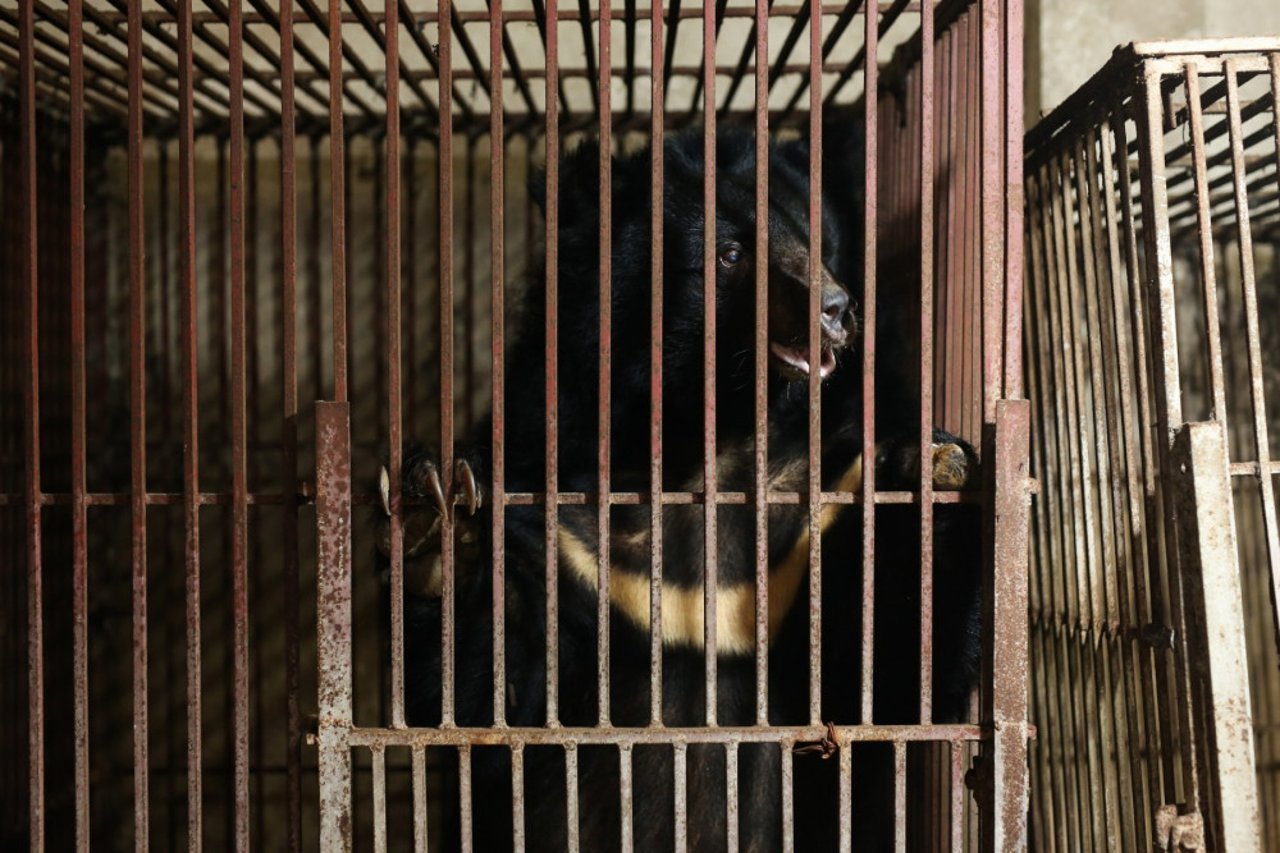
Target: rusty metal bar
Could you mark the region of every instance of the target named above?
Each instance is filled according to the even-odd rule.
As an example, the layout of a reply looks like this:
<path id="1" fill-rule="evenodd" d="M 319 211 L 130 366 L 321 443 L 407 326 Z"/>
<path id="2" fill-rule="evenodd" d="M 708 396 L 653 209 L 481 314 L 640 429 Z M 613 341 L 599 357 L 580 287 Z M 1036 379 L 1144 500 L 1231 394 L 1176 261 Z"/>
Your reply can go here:
<path id="1" fill-rule="evenodd" d="M 619 797 L 620 829 L 620 845 L 622 853 L 631 853 L 634 849 L 634 807 L 633 784 L 633 750 L 631 744 L 620 744 L 619 749 Z"/>
<path id="2" fill-rule="evenodd" d="M 29 816 L 28 837 L 32 851 L 43 851 L 45 844 L 46 775 L 44 749 L 44 692 L 42 518 L 40 498 L 40 394 L 37 178 L 36 85 L 33 9 L 29 3 L 19 7 L 20 104 L 19 169 L 21 174 L 24 217 L 21 250 L 21 277 L 25 285 L 25 325 L 23 346 L 26 371 L 23 383 L 24 433 L 24 458 L 25 548 L 27 579 L 27 691 Z M 130 91 L 130 125 L 141 125 L 141 86 L 136 94 Z"/>
<path id="3" fill-rule="evenodd" d="M 351 631 L 351 517 L 350 420 L 348 402 L 316 402 L 316 494 L 318 590 L 317 615 L 318 703 L 318 776 L 320 811 L 319 841 L 322 849 L 338 851 L 351 850 L 351 784 L 352 766 L 348 735 L 352 720 Z"/>
<path id="4" fill-rule="evenodd" d="M 983 368 L 980 375 L 983 392 L 982 422 L 994 423 L 996 402 L 1001 396 L 1003 368 L 1004 319 L 1005 315 L 1003 274 L 1005 263 L 1003 241 L 999 238 L 1004 232 L 1004 199 L 1005 171 L 1003 161 L 1005 150 L 1006 119 L 1003 100 L 1002 0 L 979 0 L 978 8 L 980 31 L 978 58 L 980 65 L 980 94 L 978 100 L 981 150 L 989 153 L 979 159 L 980 182 L 981 242 L 982 321 Z"/>
<path id="5" fill-rule="evenodd" d="M 1211 418 L 1223 418 L 1227 416 L 1224 383 L 1221 370 L 1213 367 L 1222 364 L 1220 324 L 1218 318 L 1218 305 L 1211 219 L 1209 209 L 1209 195 L 1205 157 L 1203 116 L 1198 71 L 1194 63 L 1188 62 L 1185 67 L 1184 78 L 1192 139 L 1192 154 L 1197 223 L 1200 253 L 1200 275 L 1204 296 L 1203 302 L 1209 374 L 1213 403 Z"/>
<path id="6" fill-rule="evenodd" d="M 1005 177 L 1002 191 L 1004 199 L 1004 307 L 1002 318 L 1005 328 L 1003 348 L 1004 369 L 1003 396 L 1008 399 L 1022 399 L 1024 371 L 1022 360 L 1021 335 L 1024 263 L 1022 248 L 1022 222 L 1024 213 L 1023 144 L 1024 113 L 1023 88 L 1024 0 L 1005 0 L 1002 19 L 1004 40 L 998 46 L 1004 62 L 1002 95 L 1004 100 L 1002 109 L 1005 125 L 1004 152 Z"/>
<path id="7" fill-rule="evenodd" d="M 674 853 L 686 853 L 687 847 L 688 825 L 687 790 L 687 745 L 681 741 L 672 744 L 673 754 L 674 818 Z"/>
<path id="8" fill-rule="evenodd" d="M 439 63 L 441 71 L 438 93 L 440 122 L 437 158 L 439 169 L 439 238 L 437 246 L 439 252 L 440 406 L 440 469 L 448 476 L 453 470 L 454 413 L 453 244 L 453 153 L 452 32 L 450 27 L 451 1 L 440 5 L 439 39 Z M 446 727 L 454 724 L 455 698 L 455 629 L 454 526 L 452 513 L 446 513 L 441 520 L 442 613 L 441 724 Z"/>
<path id="9" fill-rule="evenodd" d="M 702 26 L 703 96 L 703 207 L 703 314 L 704 318 L 703 381 L 704 422 L 703 427 L 704 532 L 703 553 L 705 700 L 705 719 L 708 726 L 716 726 L 718 706 L 717 597 L 718 586 L 717 493 L 718 485 L 716 423 L 717 241 L 716 194 L 715 52 L 718 27 L 714 4 L 704 1 Z M 811 358 L 810 365 L 819 363 Z"/>
<path id="10" fill-rule="evenodd" d="M 185 4 L 179 10 L 178 38 L 179 142 L 178 164 L 179 178 L 180 266 L 182 302 L 183 388 L 183 473 L 185 550 L 186 638 L 187 786 L 187 842 L 193 850 L 201 848 L 203 819 L 202 769 L 201 624 L 201 577 L 198 492 L 199 482 L 198 302 L 196 272 L 196 234 L 192 25 L 190 6 Z"/>
<path id="11" fill-rule="evenodd" d="M 72 428 L 71 473 L 73 500 L 72 526 L 73 546 L 72 584 L 73 588 L 73 651 L 76 845 L 78 850 L 87 851 L 90 845 L 89 688 L 88 659 L 88 537 L 87 510 L 84 497 L 87 490 L 86 461 L 85 244 L 85 130 L 83 0 L 68 0 L 69 125 L 70 219 L 70 296 Z"/>
<path id="12" fill-rule="evenodd" d="M 907 853 L 907 818 L 908 814 L 907 791 L 907 761 L 906 744 L 900 740 L 892 743 L 894 763 L 894 840 L 896 853 Z M 926 37 L 923 43 L 927 47 L 929 41 Z M 925 80 L 930 79 L 926 75 Z"/>
<path id="13" fill-rule="evenodd" d="M 768 265 L 757 262 L 755 266 L 754 413 L 755 564 L 756 578 L 755 641 L 756 678 L 756 725 L 767 725 L 769 704 L 768 613 L 769 559 L 768 550 L 768 370 L 769 348 L 768 325 Z M 755 254 L 756 259 L 768 258 L 769 171 L 768 166 L 768 17 L 771 0 L 756 0 L 754 29 L 755 49 L 755 73 L 753 94 L 755 121 Z"/>
<path id="14" fill-rule="evenodd" d="M 248 532 L 247 412 L 246 407 L 245 249 L 244 120 L 243 104 L 244 66 L 242 35 L 242 0 L 229 0 L 229 88 L 231 104 L 229 158 L 231 322 L 231 415 L 232 469 L 231 548 L 233 596 L 233 665 L 234 793 L 236 849 L 242 851 L 249 848 L 249 765 Z"/>
<path id="15" fill-rule="evenodd" d="M 413 805 L 413 848 L 416 853 L 426 853 L 428 844 L 426 759 L 424 747 L 414 747 L 411 752 L 411 781 Z"/>
<path id="16" fill-rule="evenodd" d="M 658 726 L 663 723 L 663 650 L 662 615 L 663 521 L 662 517 L 663 463 L 663 290 L 665 241 L 664 162 L 663 132 L 665 116 L 664 96 L 665 80 L 662 54 L 664 43 L 663 0 L 651 0 L 651 117 L 650 140 L 651 161 L 650 212 L 650 383 L 650 469 L 649 473 L 650 525 L 650 725 Z"/>
<path id="17" fill-rule="evenodd" d="M 796 17 L 792 33 L 798 33 L 805 20 L 810 22 L 809 116 L 808 213 L 809 234 L 807 279 L 808 295 L 808 440 L 807 445 L 809 604 L 809 715 L 811 724 L 819 724 L 821 716 L 822 641 L 821 502 L 821 339 L 820 322 L 822 314 L 821 276 L 822 268 L 822 173 L 821 10 L 820 0 L 810 0 L 809 6 Z M 778 62 L 784 61 L 790 47 L 785 41 Z"/>
<path id="18" fill-rule="evenodd" d="M 586 61 L 587 75 L 588 80 L 597 79 L 603 83 L 599 89 L 592 87 L 591 94 L 593 107 L 597 112 L 601 112 L 601 101 L 609 89 L 609 75 L 602 72 L 597 76 L 594 44 L 591 29 L 591 14 L 589 0 L 578 0 L 578 19 L 581 26 L 581 34 Z M 611 4 L 606 3 L 600 5 L 597 15 L 601 41 L 601 51 L 605 50 L 605 45 L 609 44 L 609 36 L 611 32 Z M 567 12 L 563 17 L 567 20 L 570 16 Z M 672 35 L 674 41 L 674 31 Z"/>
<path id="19" fill-rule="evenodd" d="M 933 15 L 926 13 L 921 16 L 921 56 L 917 73 L 920 81 L 919 181 L 918 186 L 920 214 L 920 323 L 919 403 L 920 479 L 920 639 L 921 659 L 919 705 L 921 722 L 926 724 L 932 721 L 933 645 L 933 470 L 924 460 L 931 458 L 933 422 L 934 297 L 934 219 L 935 115 L 934 100 L 936 80 L 935 75 Z M 899 847 L 905 847 L 905 837 L 901 837 Z"/>
<path id="20" fill-rule="evenodd" d="M 473 827 L 472 761 L 471 747 L 467 744 L 458 747 L 459 780 L 460 844 L 462 853 L 472 853 L 473 847 L 472 833 Z"/>
<path id="21" fill-rule="evenodd" d="M 601 726 L 609 726 L 610 686 L 610 615 L 609 594 L 611 434 L 612 238 L 612 156 L 610 71 L 611 63 L 611 7 L 607 2 L 601 5 L 599 20 L 600 43 L 598 93 L 596 100 L 599 114 L 599 270 L 599 330 L 597 473 L 597 535 L 598 541 L 597 658 L 598 721 Z M 586 42 L 589 67 L 593 60 L 589 25 L 584 14 L 584 38 Z"/>
<path id="22" fill-rule="evenodd" d="M 490 33 L 490 127 L 489 140 L 490 162 L 490 276 L 491 298 L 491 406 L 492 440 L 491 450 L 492 498 L 491 506 L 492 532 L 491 536 L 493 633 L 493 717 L 495 726 L 505 726 L 506 693 L 505 642 L 505 536 L 505 301 L 504 232 L 503 57 L 502 0 L 489 0 L 491 16 Z"/>
<path id="23" fill-rule="evenodd" d="M 334 400 L 341 403 L 347 400 L 347 378 L 346 277 L 345 184 L 343 114 L 341 76 L 343 49 L 342 27 L 328 25 L 330 105 L 329 109 L 330 213 L 331 221 L 330 244 L 331 252 L 332 320 L 334 388 Z M 340 17 L 342 0 L 329 0 L 328 18 L 330 22 Z M 443 43 L 440 52 L 446 52 Z"/>
<path id="24" fill-rule="evenodd" d="M 740 823 L 739 804 L 739 749 L 737 743 L 730 741 L 724 745 L 726 765 L 726 853 L 736 853 L 739 849 Z"/>
<path id="25" fill-rule="evenodd" d="M 990 595 L 984 597 L 984 668 L 988 673 L 1026 672 L 1028 659 L 1027 576 L 1023 569 L 1027 552 L 1029 492 L 1028 468 L 1030 423 L 1029 404 L 1023 400 L 1001 400 L 996 407 L 996 418 L 985 457 L 991 485 L 992 505 L 988 511 L 988 528 L 992 533 L 992 567 Z M 1022 678 L 992 679 L 983 691 L 983 719 L 993 727 L 991 738 L 991 818 L 982 824 L 984 849 L 1011 851 L 1026 849 L 1029 787 L 1027 757 L 1028 735 L 1026 686 Z"/>
<path id="26" fill-rule="evenodd" d="M 839 766 L 838 792 L 839 802 L 839 836 L 838 841 L 840 853 L 852 853 L 852 816 L 853 812 L 852 793 L 852 751 L 850 743 L 842 743 L 837 755 Z M 786 826 L 789 835 L 791 820 L 784 809 Z M 790 785 L 785 781 L 784 798 L 790 793 Z M 784 745 L 785 755 L 790 756 L 792 750 Z M 784 842 L 784 848 L 790 848 L 791 844 Z"/>
<path id="27" fill-rule="evenodd" d="M 284 447 L 282 491 L 295 494 L 299 488 L 297 322 L 297 235 L 296 142 L 293 75 L 294 71 L 294 46 L 292 0 L 281 0 L 279 24 L 279 53 L 282 87 L 281 114 L 281 208 L 280 231 L 282 339 L 282 439 Z M 285 683 L 287 802 L 289 850 L 296 851 L 302 847 L 302 795 L 300 683 L 298 512 L 296 506 L 287 506 L 284 513 L 283 588 L 285 634 Z M 319 349 L 319 337 L 312 344 Z M 314 256 L 318 247 L 312 242 Z"/>
<path id="28" fill-rule="evenodd" d="M 546 621 L 547 635 L 546 658 L 546 722 L 549 727 L 558 724 L 559 647 L 558 586 L 558 456 L 559 450 L 558 433 L 559 403 L 558 380 L 558 289 L 559 159 L 559 101 L 555 95 L 561 88 L 558 78 L 558 0 L 546 0 L 545 44 L 547 60 L 545 134 L 545 186 L 544 193 L 546 310 L 544 320 L 545 354 L 545 496 L 544 557 L 546 569 Z"/>
<path id="29" fill-rule="evenodd" d="M 373 845 L 375 853 L 387 853 L 387 817 L 385 749 L 376 747 L 371 752 L 372 797 L 373 809 Z"/>
<path id="30" fill-rule="evenodd" d="M 386 20 L 385 45 L 386 73 L 385 191 L 386 243 L 385 247 L 386 329 L 388 459 L 389 537 L 391 631 L 391 714 L 393 726 L 405 726 L 403 543 L 403 511 L 401 502 L 402 436 L 401 314 L 400 141 L 399 77 L 401 64 L 399 57 L 399 7 L 396 0 L 387 0 L 385 6 Z"/>
<path id="31" fill-rule="evenodd" d="M 524 761 L 523 745 L 516 744 L 511 749 L 512 816 L 513 836 L 513 847 L 514 853 L 523 853 L 525 844 Z"/>
<path id="32" fill-rule="evenodd" d="M 144 221 L 143 200 L 142 39 L 141 0 L 130 0 L 128 35 L 129 81 L 129 124 L 127 150 L 129 210 L 130 348 L 130 436 L 131 576 L 132 580 L 134 822 L 135 848 L 140 851 L 147 849 L 149 834 L 147 615 L 146 514 L 146 412 L 144 351 L 145 341 Z M 33 775 L 33 804 L 38 790 Z M 34 131 L 33 116 L 29 127 Z"/>
<path id="33" fill-rule="evenodd" d="M 782 847 L 783 853 L 794 853 L 794 784 L 793 751 L 794 742 L 780 741 L 778 747 L 781 761 L 782 837 Z M 842 826 L 847 824 L 842 820 Z M 841 750 L 842 755 L 847 751 Z"/>
<path id="34" fill-rule="evenodd" d="M 1211 711 L 1211 718 L 1205 721 L 1204 732 L 1214 787 L 1206 798 L 1217 847 L 1223 850 L 1261 851 L 1261 832 L 1243 604 L 1231 481 L 1227 468 L 1228 452 L 1226 431 L 1222 421 L 1185 424 L 1174 438 L 1172 467 L 1181 480 L 1175 485 L 1180 536 L 1179 568 L 1185 577 L 1189 628 L 1195 632 L 1194 647 L 1202 650 L 1195 677 L 1202 707 Z M 1228 76 L 1228 100 L 1237 96 L 1233 77 Z"/>
<path id="35" fill-rule="evenodd" d="M 877 300 L 877 251 L 879 195 L 879 120 L 878 41 L 880 26 L 876 15 L 867 14 L 864 19 L 865 58 L 864 92 L 865 151 L 864 176 L 864 221 L 862 383 L 862 459 L 875 459 L 875 395 Z M 861 525 L 862 593 L 861 677 L 859 719 L 865 725 L 873 722 L 874 633 L 875 594 L 874 573 L 865 569 L 875 564 L 875 514 L 876 492 L 875 476 L 862 478 L 861 499 L 864 507 Z"/>
<path id="36" fill-rule="evenodd" d="M 564 745 L 565 753 L 566 775 L 565 781 L 566 791 L 567 853 L 578 853 L 579 847 L 578 769 L 578 760 L 576 743 L 571 740 Z M 548 10 L 551 4 L 557 0 L 548 0 Z"/>

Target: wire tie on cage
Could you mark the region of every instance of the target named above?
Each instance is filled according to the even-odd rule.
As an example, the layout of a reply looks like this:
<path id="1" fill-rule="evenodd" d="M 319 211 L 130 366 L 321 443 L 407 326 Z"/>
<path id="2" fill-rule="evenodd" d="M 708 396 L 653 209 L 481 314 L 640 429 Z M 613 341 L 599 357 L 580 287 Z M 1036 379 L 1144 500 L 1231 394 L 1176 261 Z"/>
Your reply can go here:
<path id="1" fill-rule="evenodd" d="M 822 759 L 829 759 L 838 751 L 839 747 L 836 730 L 833 722 L 829 721 L 826 724 L 826 735 L 821 739 L 817 741 L 794 744 L 792 752 L 795 754 L 811 754 L 818 753 Z"/>

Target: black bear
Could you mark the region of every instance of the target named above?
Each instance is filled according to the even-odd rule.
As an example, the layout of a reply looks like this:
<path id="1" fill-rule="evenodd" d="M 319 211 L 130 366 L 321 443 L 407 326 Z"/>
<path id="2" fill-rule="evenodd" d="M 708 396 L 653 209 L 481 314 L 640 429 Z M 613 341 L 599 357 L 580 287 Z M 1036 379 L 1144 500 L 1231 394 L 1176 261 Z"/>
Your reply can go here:
<path id="1" fill-rule="evenodd" d="M 824 490 L 859 490 L 863 473 L 860 344 L 861 250 L 858 138 L 852 136 L 824 177 L 824 192 L 818 364 L 809 363 L 809 154 L 804 141 L 769 144 L 768 258 L 755 258 L 755 140 L 749 133 L 724 127 L 716 143 L 716 470 L 719 490 L 752 493 L 754 486 L 754 342 L 756 266 L 768 264 L 768 488 L 806 492 L 810 370 L 821 377 L 821 475 Z M 459 443 L 457 468 L 442 475 L 430 453 L 409 453 L 402 475 L 406 497 L 434 504 L 407 513 L 405 524 L 407 714 L 412 725 L 439 725 L 441 716 L 439 517 L 465 494 L 456 529 L 456 725 L 481 727 L 493 723 L 491 523 L 483 486 L 489 475 L 491 422 L 486 419 Z M 698 492 L 703 488 L 704 381 L 703 136 L 691 131 L 664 141 L 662 489 Z M 567 154 L 560 166 L 558 315 L 558 489 L 592 493 L 598 486 L 599 148 L 589 140 Z M 612 159 L 612 334 L 609 474 L 613 491 L 645 493 L 650 489 L 650 148 Z M 706 723 L 703 507 L 669 504 L 661 514 L 663 582 L 661 723 L 674 728 Z M 505 508 L 505 720 L 512 727 L 547 725 L 546 531 L 542 506 L 512 505 Z M 610 586 L 608 721 L 615 726 L 650 725 L 650 507 L 617 504 L 607 518 Z M 918 523 L 903 506 L 878 511 L 875 722 L 913 722 L 918 705 L 919 587 Z M 599 722 L 597 619 L 598 513 L 592 501 L 558 510 L 558 725 L 591 727 Z M 769 609 L 769 722 L 778 726 L 809 723 L 808 510 L 804 505 L 773 505 L 768 509 Z M 725 504 L 717 510 L 717 724 L 727 727 L 756 724 L 755 606 L 756 528 L 754 506 Z M 827 506 L 820 515 L 824 572 L 823 720 L 859 723 L 860 507 Z M 505 490 L 539 493 L 545 489 L 545 281 L 535 279 L 524 296 L 505 360 Z M 953 603 L 935 619 L 935 720 L 958 717 L 976 668 L 976 524 L 938 514 L 961 547 L 939 546 L 937 595 Z M 781 755 L 777 744 L 741 744 L 739 751 L 739 835 L 745 849 L 777 850 L 782 838 Z M 674 825 L 673 749 L 668 745 L 635 746 L 632 830 L 637 850 L 671 850 Z M 577 747 L 581 849 L 613 849 L 620 839 L 619 758 L 616 746 Z M 566 847 L 565 758 L 559 745 L 524 749 L 527 845 L 537 850 Z M 687 800 L 689 844 L 695 850 L 721 850 L 726 844 L 725 750 L 720 744 L 688 746 Z M 503 849 L 512 846 L 510 754 L 504 747 L 472 749 L 475 849 Z M 836 836 L 834 762 L 796 758 L 796 842 L 805 850 L 823 846 Z M 909 404 L 890 397 L 881 405 L 879 454 L 870 467 L 882 488 L 910 489 L 918 477 L 917 422 Z M 977 462 L 964 442 L 938 431 L 930 454 L 937 488 L 959 488 L 971 482 Z M 892 781 L 859 779 L 856 831 L 863 840 L 885 835 L 884 808 L 861 809 L 861 788 L 892 788 Z M 893 366 L 914 330 L 893 329 L 881 360 Z M 887 395 L 908 396 L 891 378 Z"/>

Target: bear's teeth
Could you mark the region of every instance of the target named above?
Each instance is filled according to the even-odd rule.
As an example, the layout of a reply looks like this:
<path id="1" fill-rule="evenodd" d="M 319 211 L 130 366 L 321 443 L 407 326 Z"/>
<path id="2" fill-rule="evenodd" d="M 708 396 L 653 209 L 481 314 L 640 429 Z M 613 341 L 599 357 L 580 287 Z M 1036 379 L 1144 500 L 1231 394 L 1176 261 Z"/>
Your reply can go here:
<path id="1" fill-rule="evenodd" d="M 836 366 L 836 359 L 833 351 L 825 349 L 822 352 L 820 366 L 820 378 L 825 379 L 833 372 Z"/>
<path id="2" fill-rule="evenodd" d="M 380 478 L 379 485 L 382 508 L 388 517 L 391 515 L 390 504 L 390 488 L 389 473 L 386 467 L 382 466 L 380 472 Z"/>

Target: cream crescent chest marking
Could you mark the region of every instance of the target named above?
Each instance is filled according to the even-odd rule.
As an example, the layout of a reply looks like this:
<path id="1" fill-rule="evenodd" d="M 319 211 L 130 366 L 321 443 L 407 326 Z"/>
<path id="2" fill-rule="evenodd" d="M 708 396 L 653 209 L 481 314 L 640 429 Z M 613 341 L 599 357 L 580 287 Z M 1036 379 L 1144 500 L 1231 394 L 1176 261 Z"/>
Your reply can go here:
<path id="1" fill-rule="evenodd" d="M 755 649 L 756 585 L 754 580 L 721 584 L 717 589 L 716 642 L 719 653 L 725 655 L 748 655 Z M 661 592 L 661 631 L 664 646 L 697 649 L 705 646 L 704 589 L 702 585 L 687 587 L 663 581 Z M 767 596 L 767 617 L 768 639 L 772 641 L 796 598 L 809 564 L 809 528 L 807 523 L 784 558 L 770 569 Z M 649 632 L 651 583 L 648 577 L 621 565 L 612 565 L 609 578 L 609 599 L 614 609 L 643 631 Z M 559 561 L 576 580 L 592 591 L 598 591 L 598 557 L 588 546 L 562 526 L 558 531 Z M 859 492 L 862 485 L 862 459 L 860 455 L 839 480 L 835 491 Z M 827 504 L 820 510 L 819 529 L 824 534 L 847 505 Z"/>

